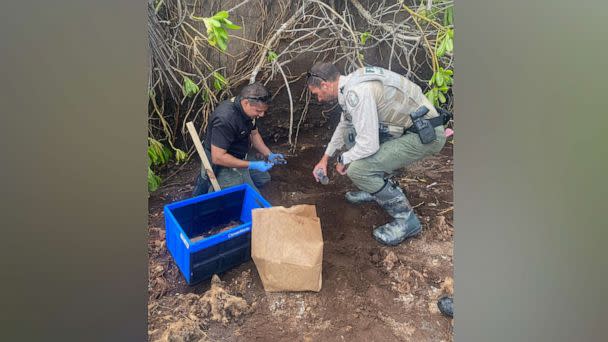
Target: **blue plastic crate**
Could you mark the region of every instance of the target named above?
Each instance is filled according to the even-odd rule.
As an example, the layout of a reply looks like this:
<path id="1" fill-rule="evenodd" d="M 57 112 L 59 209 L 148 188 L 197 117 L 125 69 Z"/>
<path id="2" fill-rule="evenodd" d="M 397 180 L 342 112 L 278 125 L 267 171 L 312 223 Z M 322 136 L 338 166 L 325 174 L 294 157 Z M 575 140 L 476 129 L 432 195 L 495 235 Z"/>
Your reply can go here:
<path id="1" fill-rule="evenodd" d="M 169 251 L 188 284 L 193 284 L 209 278 L 214 274 L 221 273 L 250 259 L 251 237 L 251 209 L 272 206 L 248 184 L 242 184 L 211 193 L 169 204 L 164 207 L 164 211 L 166 230 L 166 244 Z M 242 224 L 229 230 L 194 241 L 190 240 L 214 228 L 237 220 L 241 220 Z"/>

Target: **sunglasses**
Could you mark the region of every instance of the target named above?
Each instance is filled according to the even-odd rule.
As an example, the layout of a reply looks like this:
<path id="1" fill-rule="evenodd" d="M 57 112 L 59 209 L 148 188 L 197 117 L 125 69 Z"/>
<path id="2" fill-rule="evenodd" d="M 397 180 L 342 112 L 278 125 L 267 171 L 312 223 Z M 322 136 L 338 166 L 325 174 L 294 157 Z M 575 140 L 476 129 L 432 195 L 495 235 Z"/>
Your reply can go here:
<path id="1" fill-rule="evenodd" d="M 316 77 L 326 82 L 328 81 L 323 77 L 321 77 L 321 76 L 311 72 L 307 72 L 307 79 L 311 77 Z"/>
<path id="2" fill-rule="evenodd" d="M 246 99 L 247 99 L 260 102 L 267 104 L 269 104 L 271 101 L 271 96 L 269 93 L 268 95 L 256 97 L 246 97 Z"/>

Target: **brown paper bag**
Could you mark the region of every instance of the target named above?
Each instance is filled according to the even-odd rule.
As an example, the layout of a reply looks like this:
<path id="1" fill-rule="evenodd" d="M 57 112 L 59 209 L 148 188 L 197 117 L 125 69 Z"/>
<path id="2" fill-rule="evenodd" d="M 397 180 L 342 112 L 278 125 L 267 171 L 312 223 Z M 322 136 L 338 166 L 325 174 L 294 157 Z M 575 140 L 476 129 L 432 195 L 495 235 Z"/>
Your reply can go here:
<path id="1" fill-rule="evenodd" d="M 252 209 L 252 228 L 251 255 L 262 281 L 265 290 L 270 292 L 283 291 L 320 291 L 322 283 L 322 271 L 323 241 L 320 222 L 314 205 L 298 205 L 290 208 L 278 207 Z"/>

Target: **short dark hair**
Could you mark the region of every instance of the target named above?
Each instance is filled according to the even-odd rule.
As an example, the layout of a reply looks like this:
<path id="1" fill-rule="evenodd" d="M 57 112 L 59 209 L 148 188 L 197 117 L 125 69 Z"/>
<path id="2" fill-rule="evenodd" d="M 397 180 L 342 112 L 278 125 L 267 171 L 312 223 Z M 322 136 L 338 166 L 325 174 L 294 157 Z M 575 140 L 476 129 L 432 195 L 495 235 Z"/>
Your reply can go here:
<path id="1" fill-rule="evenodd" d="M 322 81 L 328 82 L 332 82 L 336 81 L 340 77 L 340 73 L 337 67 L 333 63 L 325 62 L 318 62 L 313 65 L 310 70 L 307 74 L 307 86 L 320 87 Z"/>
<path id="2" fill-rule="evenodd" d="M 268 105 L 271 99 L 271 95 L 269 91 L 261 84 L 256 82 L 252 84 L 247 85 L 240 91 L 239 95 L 242 99 L 246 99 L 252 104 L 264 104 Z"/>

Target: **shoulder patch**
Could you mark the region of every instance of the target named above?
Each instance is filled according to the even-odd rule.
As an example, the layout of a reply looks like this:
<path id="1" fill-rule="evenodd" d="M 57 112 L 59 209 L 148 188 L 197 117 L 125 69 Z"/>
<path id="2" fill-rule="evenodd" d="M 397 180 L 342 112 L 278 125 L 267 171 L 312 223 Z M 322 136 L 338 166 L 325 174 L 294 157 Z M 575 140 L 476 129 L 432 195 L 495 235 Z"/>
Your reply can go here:
<path id="1" fill-rule="evenodd" d="M 359 98 L 355 91 L 348 91 L 346 96 L 348 105 L 351 107 L 355 107 L 357 106 L 359 102 Z"/>

